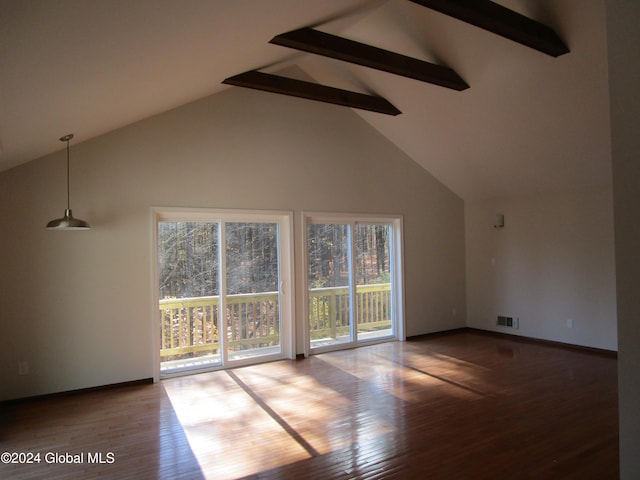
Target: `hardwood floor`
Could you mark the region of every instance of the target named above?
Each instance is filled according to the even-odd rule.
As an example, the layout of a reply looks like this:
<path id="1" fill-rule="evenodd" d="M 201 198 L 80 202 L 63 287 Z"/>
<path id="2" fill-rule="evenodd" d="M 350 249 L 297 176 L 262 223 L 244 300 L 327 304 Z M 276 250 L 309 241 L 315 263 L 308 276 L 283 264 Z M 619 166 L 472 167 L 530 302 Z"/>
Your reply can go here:
<path id="1" fill-rule="evenodd" d="M 229 478 L 302 479 L 391 478 L 448 479 L 618 479 L 617 361 L 614 356 L 465 331 L 318 355 L 305 360 L 286 361 L 170 379 L 155 385 L 143 385 L 2 405 L 0 452 L 16 452 L 85 454 L 80 464 L 42 462 L 30 465 L 0 464 L 0 478 L 22 479 L 53 478 L 218 479 Z M 89 463 L 89 454 L 102 453 L 106 463 Z"/>

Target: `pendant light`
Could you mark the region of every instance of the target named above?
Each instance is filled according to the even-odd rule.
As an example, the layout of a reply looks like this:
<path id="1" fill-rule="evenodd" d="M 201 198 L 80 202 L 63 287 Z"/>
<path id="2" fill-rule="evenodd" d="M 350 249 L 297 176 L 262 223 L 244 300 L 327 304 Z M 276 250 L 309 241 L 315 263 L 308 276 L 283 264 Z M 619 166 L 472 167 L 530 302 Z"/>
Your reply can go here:
<path id="1" fill-rule="evenodd" d="M 89 224 L 83 220 L 77 219 L 72 216 L 72 212 L 70 208 L 69 167 L 69 141 L 73 138 L 73 134 L 69 134 L 60 138 L 60 141 L 66 142 L 67 166 L 67 207 L 62 218 L 56 219 L 49 222 L 46 228 L 60 230 L 78 230 L 82 231 L 91 229 Z"/>

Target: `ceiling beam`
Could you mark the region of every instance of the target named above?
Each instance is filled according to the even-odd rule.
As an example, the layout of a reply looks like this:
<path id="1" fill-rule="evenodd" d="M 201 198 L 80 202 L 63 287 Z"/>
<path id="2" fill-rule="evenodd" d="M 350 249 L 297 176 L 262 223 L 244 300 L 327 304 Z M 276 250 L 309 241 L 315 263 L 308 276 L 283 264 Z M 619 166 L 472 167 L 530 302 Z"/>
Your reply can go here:
<path id="1" fill-rule="evenodd" d="M 368 67 L 460 91 L 469 88 L 468 84 L 454 71 L 448 67 L 434 64 L 354 41 L 309 28 L 303 28 L 275 36 L 270 42 L 271 43 Z"/>
<path id="2" fill-rule="evenodd" d="M 385 99 L 381 97 L 368 95 L 313 83 L 252 70 L 226 79 L 221 83 L 308 99 L 381 113 L 395 116 L 401 113 L 398 109 Z"/>
<path id="3" fill-rule="evenodd" d="M 489 0 L 410 0 L 413 2 L 440 12 L 494 33 L 552 56 L 557 57 L 570 51 L 554 30 L 547 26 Z"/>

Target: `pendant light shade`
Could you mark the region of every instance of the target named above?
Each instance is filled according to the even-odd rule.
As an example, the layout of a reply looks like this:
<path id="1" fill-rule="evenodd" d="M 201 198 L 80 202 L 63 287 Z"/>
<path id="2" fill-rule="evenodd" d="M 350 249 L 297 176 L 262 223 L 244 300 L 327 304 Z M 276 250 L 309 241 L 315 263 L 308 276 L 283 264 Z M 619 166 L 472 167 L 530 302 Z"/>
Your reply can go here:
<path id="1" fill-rule="evenodd" d="M 80 219 L 73 218 L 71 209 L 65 209 L 64 216 L 61 218 L 56 219 L 49 222 L 48 223 L 46 228 L 50 229 L 67 230 L 88 230 L 92 227 L 85 221 Z"/>
<path id="2" fill-rule="evenodd" d="M 65 210 L 64 217 L 53 220 L 48 223 L 46 228 L 60 230 L 78 230 L 83 231 L 91 228 L 87 222 L 73 217 L 70 207 L 70 191 L 69 180 L 70 176 L 69 171 L 69 141 L 73 138 L 73 134 L 69 134 L 60 138 L 61 141 L 66 142 L 67 162 L 66 160 L 67 170 L 67 207 Z"/>

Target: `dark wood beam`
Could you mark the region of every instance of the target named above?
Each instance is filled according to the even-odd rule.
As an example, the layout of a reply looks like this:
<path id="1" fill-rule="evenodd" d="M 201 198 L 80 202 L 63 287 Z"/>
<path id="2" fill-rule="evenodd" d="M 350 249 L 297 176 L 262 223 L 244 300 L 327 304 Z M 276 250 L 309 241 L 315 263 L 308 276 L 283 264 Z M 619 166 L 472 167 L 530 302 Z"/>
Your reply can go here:
<path id="1" fill-rule="evenodd" d="M 454 71 L 448 67 L 434 64 L 368 45 L 319 31 L 309 28 L 303 28 L 275 36 L 270 42 L 271 43 L 360 65 L 460 91 L 469 88 L 468 84 Z"/>
<path id="2" fill-rule="evenodd" d="M 542 52 L 555 57 L 569 53 L 569 49 L 559 37 L 554 30 L 547 26 L 489 0 L 410 0 L 416 3 L 461 20 Z"/>
<path id="3" fill-rule="evenodd" d="M 221 83 L 308 99 L 381 113 L 395 116 L 401 113 L 398 109 L 385 99 L 381 97 L 368 95 L 313 83 L 256 71 L 249 71 L 226 79 Z"/>

